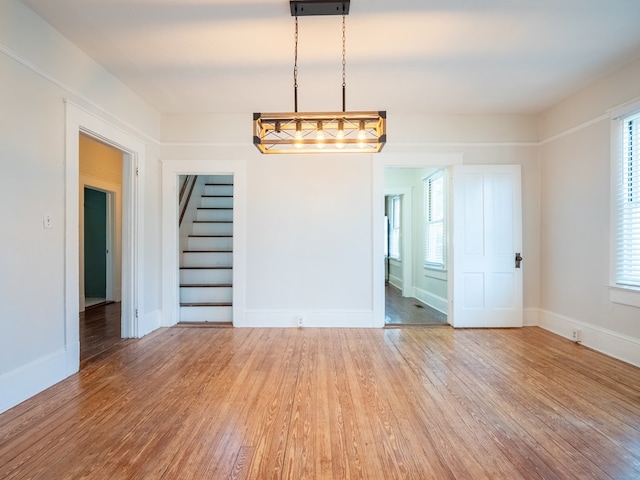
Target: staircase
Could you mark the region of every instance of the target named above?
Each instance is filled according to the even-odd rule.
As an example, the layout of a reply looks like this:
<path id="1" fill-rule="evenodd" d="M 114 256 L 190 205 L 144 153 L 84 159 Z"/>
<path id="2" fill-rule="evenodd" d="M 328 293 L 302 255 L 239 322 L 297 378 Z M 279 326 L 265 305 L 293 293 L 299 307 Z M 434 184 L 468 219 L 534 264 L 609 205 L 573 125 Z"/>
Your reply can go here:
<path id="1" fill-rule="evenodd" d="M 194 220 L 183 228 L 191 229 L 181 254 L 180 267 L 180 322 L 206 322 L 226 324 L 232 324 L 233 217 L 233 175 L 212 175 L 207 178 L 201 199 L 193 198 L 191 202 L 199 202 Z"/>

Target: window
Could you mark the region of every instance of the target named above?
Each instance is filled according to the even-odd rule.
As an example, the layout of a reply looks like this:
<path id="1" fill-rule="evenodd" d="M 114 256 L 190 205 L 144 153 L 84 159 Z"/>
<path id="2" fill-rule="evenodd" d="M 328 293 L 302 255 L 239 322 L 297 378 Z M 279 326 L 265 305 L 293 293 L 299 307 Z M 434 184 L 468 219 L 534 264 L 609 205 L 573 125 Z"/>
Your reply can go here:
<path id="1" fill-rule="evenodd" d="M 441 170 L 431 175 L 424 180 L 424 202 L 425 224 L 425 257 L 424 264 L 428 268 L 444 269 L 445 265 L 445 194 L 444 171 Z"/>
<path id="2" fill-rule="evenodd" d="M 401 203 L 400 196 L 397 195 L 389 198 L 388 210 L 389 216 L 389 235 L 388 256 L 393 259 L 400 260 L 400 235 Z"/>
<path id="3" fill-rule="evenodd" d="M 616 180 L 616 220 L 615 225 L 616 247 L 615 282 L 617 286 L 636 288 L 640 288 L 640 112 L 621 118 L 622 131 L 621 148 L 618 156 Z"/>

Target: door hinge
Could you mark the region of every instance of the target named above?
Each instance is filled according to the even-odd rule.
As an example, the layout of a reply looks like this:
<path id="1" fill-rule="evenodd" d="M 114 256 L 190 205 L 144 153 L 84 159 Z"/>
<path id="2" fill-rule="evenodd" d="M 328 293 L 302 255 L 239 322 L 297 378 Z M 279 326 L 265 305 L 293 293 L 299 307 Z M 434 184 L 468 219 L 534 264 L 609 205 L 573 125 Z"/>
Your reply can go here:
<path id="1" fill-rule="evenodd" d="M 135 317 L 137 320 L 138 316 L 138 309 L 135 309 Z"/>
<path id="2" fill-rule="evenodd" d="M 140 168 L 136 167 L 136 176 L 140 175 L 139 174 L 139 169 Z"/>

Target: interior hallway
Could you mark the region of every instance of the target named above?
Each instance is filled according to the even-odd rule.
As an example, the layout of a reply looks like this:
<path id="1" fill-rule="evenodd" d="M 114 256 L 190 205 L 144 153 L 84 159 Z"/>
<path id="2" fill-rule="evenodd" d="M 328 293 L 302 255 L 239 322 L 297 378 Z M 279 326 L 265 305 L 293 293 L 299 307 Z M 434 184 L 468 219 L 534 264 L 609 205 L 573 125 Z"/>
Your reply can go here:
<path id="1" fill-rule="evenodd" d="M 390 284 L 385 285 L 385 323 L 387 327 L 401 326 L 406 325 L 439 326 L 448 325 L 447 319 L 447 315 L 433 308 L 414 298 L 406 297 L 402 297 L 401 290 Z"/>
<path id="2" fill-rule="evenodd" d="M 127 340 L 121 338 L 121 302 L 112 302 L 110 303 L 105 303 L 87 308 L 79 314 L 80 356 L 81 366 L 87 363 L 86 362 L 120 344 L 124 344 Z"/>

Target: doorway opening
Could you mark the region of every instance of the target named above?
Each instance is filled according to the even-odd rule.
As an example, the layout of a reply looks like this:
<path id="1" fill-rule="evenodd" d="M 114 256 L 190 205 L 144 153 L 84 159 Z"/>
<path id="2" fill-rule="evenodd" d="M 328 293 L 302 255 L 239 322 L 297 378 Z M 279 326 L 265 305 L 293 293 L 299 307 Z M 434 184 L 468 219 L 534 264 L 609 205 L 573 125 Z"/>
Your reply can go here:
<path id="1" fill-rule="evenodd" d="M 79 192 L 80 196 L 79 281 L 80 298 L 79 307 L 80 314 L 79 319 L 80 358 L 83 362 L 122 341 L 123 326 L 122 317 L 122 221 L 123 159 L 126 153 L 113 146 L 98 140 L 81 132 L 79 138 Z"/>
<path id="2" fill-rule="evenodd" d="M 386 167 L 384 171 L 385 217 L 386 221 L 385 236 L 385 287 L 384 292 L 385 326 L 390 327 L 406 325 L 448 325 L 448 274 L 446 266 L 446 244 L 447 206 L 446 171 L 441 168 L 429 167 L 422 168 Z"/>

